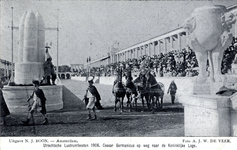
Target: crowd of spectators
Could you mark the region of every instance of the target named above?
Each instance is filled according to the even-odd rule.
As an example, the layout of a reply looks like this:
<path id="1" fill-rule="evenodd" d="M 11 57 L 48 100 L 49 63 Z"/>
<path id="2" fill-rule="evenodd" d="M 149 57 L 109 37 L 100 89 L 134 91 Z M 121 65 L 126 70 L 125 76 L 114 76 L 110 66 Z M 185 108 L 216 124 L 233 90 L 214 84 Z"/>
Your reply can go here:
<path id="1" fill-rule="evenodd" d="M 125 61 L 121 61 L 114 63 L 113 63 L 106 65 L 102 65 L 99 67 L 94 67 L 90 68 L 90 75 L 101 76 L 111 76 L 116 75 L 116 71 L 115 70 L 117 66 L 122 66 L 125 72 L 128 67 L 132 69 L 132 73 L 136 74 L 140 72 L 140 70 L 144 67 L 149 68 L 156 76 L 163 77 L 188 77 L 197 76 L 198 74 L 198 64 L 195 53 L 190 47 L 180 50 L 173 50 L 165 54 L 161 53 L 159 55 L 155 55 L 151 56 L 144 55 L 139 58 L 128 59 Z M 222 62 L 222 72 L 223 74 L 228 73 L 228 70 L 231 70 L 231 65 L 234 61 L 235 55 L 237 52 L 237 47 L 234 46 L 235 43 L 237 43 L 237 38 L 233 38 L 233 42 L 232 43 L 224 52 L 224 54 Z M 83 69 L 81 70 L 77 70 L 78 75 L 82 76 L 86 76 L 88 74 L 88 70 L 87 69 Z M 207 72 L 208 74 L 208 70 L 209 64 L 207 61 Z M 237 64 L 237 59 L 236 62 Z"/>
<path id="2" fill-rule="evenodd" d="M 231 67 L 232 63 L 237 64 L 237 59 L 234 58 L 237 56 L 235 56 L 237 53 L 237 38 L 233 38 L 233 40 L 231 44 L 224 52 L 223 56 L 222 65 L 221 69 L 222 73 L 223 74 L 231 72 Z"/>

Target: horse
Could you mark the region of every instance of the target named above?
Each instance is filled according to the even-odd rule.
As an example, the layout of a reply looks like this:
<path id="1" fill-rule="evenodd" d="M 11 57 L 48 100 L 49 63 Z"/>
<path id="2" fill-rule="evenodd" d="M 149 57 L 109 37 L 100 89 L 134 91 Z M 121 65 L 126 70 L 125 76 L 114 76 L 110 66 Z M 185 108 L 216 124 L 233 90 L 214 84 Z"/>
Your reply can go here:
<path id="1" fill-rule="evenodd" d="M 138 94 L 136 88 L 136 87 L 133 82 L 132 80 L 133 80 L 131 73 L 131 69 L 130 67 L 128 68 L 127 69 L 125 76 L 126 81 L 125 86 L 126 91 L 127 103 L 127 107 L 129 106 L 130 109 L 128 110 L 131 111 L 132 107 L 131 103 L 135 100 Z"/>
<path id="2" fill-rule="evenodd" d="M 117 111 L 117 107 L 116 106 L 119 101 L 120 103 L 120 107 L 119 107 L 122 113 L 123 111 L 123 102 L 126 92 L 125 88 L 122 82 L 122 70 L 121 68 L 117 68 L 117 73 L 118 71 L 117 78 L 114 82 L 114 83 L 113 87 L 112 92 L 115 97 L 115 105 L 114 110 Z"/>
<path id="3" fill-rule="evenodd" d="M 159 103 L 159 99 L 156 99 L 155 102 L 156 107 L 158 108 L 158 106 L 160 106 L 162 109 L 163 100 L 165 88 L 163 83 L 159 82 L 157 82 L 159 85 L 161 89 L 161 91 L 159 90 L 161 92 L 159 96 L 160 100 L 161 100 L 161 104 Z M 161 105 L 159 105 L 159 104 L 160 104 Z"/>
<path id="4" fill-rule="evenodd" d="M 158 104 L 161 109 L 162 109 L 163 101 L 164 91 L 164 87 L 162 83 L 159 84 L 156 80 L 154 76 L 149 72 L 151 71 L 148 71 L 145 73 L 145 77 L 146 87 L 149 92 L 149 96 L 152 106 L 152 112 L 154 112 L 154 106 L 156 105 L 158 109 Z M 161 99 L 161 102 L 159 102 L 159 99 Z M 162 85 L 162 89 L 161 87 Z"/>
<path id="5" fill-rule="evenodd" d="M 144 97 L 146 100 L 148 109 L 150 109 L 149 93 L 145 86 L 146 86 L 145 78 L 144 76 L 140 74 L 133 82 L 136 88 L 136 90 L 138 94 L 135 100 L 134 99 L 136 109 L 137 111 L 137 99 L 143 100 L 142 101 L 142 109 L 143 107 L 142 111 L 144 111 L 145 107 L 144 101 Z"/>

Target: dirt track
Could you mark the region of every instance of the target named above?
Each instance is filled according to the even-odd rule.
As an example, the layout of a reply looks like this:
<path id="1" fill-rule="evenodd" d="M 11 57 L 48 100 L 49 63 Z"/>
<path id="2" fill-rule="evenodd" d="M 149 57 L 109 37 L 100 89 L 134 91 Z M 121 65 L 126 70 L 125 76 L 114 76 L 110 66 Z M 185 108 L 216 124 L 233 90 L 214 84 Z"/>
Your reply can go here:
<path id="1" fill-rule="evenodd" d="M 126 107 L 124 113 L 114 112 L 113 108 L 114 104 L 114 99 L 111 93 L 111 87 L 113 86 L 105 85 L 95 84 L 101 94 L 102 100 L 102 105 L 106 108 L 103 110 L 97 110 L 98 119 L 93 121 L 86 120 L 87 116 L 87 112 L 84 104 L 81 100 L 84 94 L 87 83 L 78 81 L 66 80 L 61 81 L 65 85 L 64 92 L 64 108 L 61 110 L 48 112 L 49 121 L 50 125 L 40 125 L 44 118 L 39 114 L 34 116 L 36 124 L 34 127 L 31 122 L 30 126 L 25 126 L 20 122 L 26 115 L 18 114 L 12 114 L 7 117 L 7 125 L 2 127 L 1 128 L 1 136 L 54 136 L 75 136 L 84 137 L 82 136 L 91 137 L 161 137 L 165 136 L 172 137 L 180 137 L 184 136 L 184 117 L 183 108 L 180 104 L 170 105 L 169 95 L 165 95 L 164 104 L 164 110 L 158 110 L 153 114 L 149 111 L 141 112 L 141 105 L 139 105 L 139 109 L 129 113 Z M 35 126 L 36 135 L 33 133 Z"/>

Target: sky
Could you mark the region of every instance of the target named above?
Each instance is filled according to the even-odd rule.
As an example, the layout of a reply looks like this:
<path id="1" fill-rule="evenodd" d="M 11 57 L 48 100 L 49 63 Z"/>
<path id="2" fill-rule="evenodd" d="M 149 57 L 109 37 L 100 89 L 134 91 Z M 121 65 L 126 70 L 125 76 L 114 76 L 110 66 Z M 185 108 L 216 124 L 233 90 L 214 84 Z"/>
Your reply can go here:
<path id="1" fill-rule="evenodd" d="M 77 0 L 71 1 L 33 1 L 25 0 L 21 1 L 1 1 L 1 41 L 0 58 L 11 61 L 11 41 L 11 30 L 12 12 L 11 7 L 13 7 L 13 25 L 18 28 L 20 19 L 24 12 L 31 10 L 35 13 L 39 12 L 44 20 L 45 28 L 57 28 L 57 19 L 59 24 L 58 49 L 58 65 L 82 64 L 86 63 L 86 59 L 90 56 L 92 61 L 101 57 L 106 56 L 109 51 L 109 47 L 111 47 L 115 41 L 119 42 L 119 49 L 123 50 L 128 47 L 147 40 L 180 27 L 181 27 L 185 19 L 189 17 L 195 8 L 207 5 L 219 5 L 230 6 L 237 3 L 236 1 L 75 1 Z M 57 32 L 54 30 L 45 30 L 45 42 L 53 44 L 49 52 L 53 59 L 53 64 L 57 64 Z M 19 35 L 19 31 L 15 29 L 13 31 L 13 61 L 17 62 Z"/>

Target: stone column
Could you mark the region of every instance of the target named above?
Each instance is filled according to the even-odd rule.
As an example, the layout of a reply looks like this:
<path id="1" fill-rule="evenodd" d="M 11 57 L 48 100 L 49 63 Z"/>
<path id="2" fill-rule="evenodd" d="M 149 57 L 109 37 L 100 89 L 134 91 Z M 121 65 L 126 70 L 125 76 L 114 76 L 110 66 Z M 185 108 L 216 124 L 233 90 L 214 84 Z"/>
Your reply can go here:
<path id="1" fill-rule="evenodd" d="M 133 58 L 136 58 L 136 49 L 133 49 Z"/>
<path id="2" fill-rule="evenodd" d="M 148 56 L 152 55 L 151 54 L 150 49 L 150 46 L 151 48 L 150 43 L 148 43 Z"/>
<path id="3" fill-rule="evenodd" d="M 114 55 L 111 53 L 110 52 L 111 63 L 114 63 Z"/>
<path id="4" fill-rule="evenodd" d="M 126 52 L 126 62 L 129 58 L 129 52 L 130 54 L 129 50 L 127 51 Z"/>
<path id="5" fill-rule="evenodd" d="M 154 56 L 156 53 L 155 41 L 153 42 L 153 46 Z"/>
<path id="6" fill-rule="evenodd" d="M 161 52 L 161 42 L 162 41 L 158 40 L 158 54 L 162 53 Z"/>
<path id="7" fill-rule="evenodd" d="M 3 63 L 4 65 L 4 75 L 6 78 L 7 74 L 6 61 L 5 59 Z"/>
<path id="8" fill-rule="evenodd" d="M 140 46 L 140 58 L 142 55 L 142 46 Z"/>
<path id="9" fill-rule="evenodd" d="M 185 46 L 187 49 L 188 43 L 188 36 L 189 38 L 188 33 L 187 31 L 185 35 L 187 36 L 185 36 L 186 40 L 186 44 Z"/>
<path id="10" fill-rule="evenodd" d="M 134 50 L 134 58 L 137 58 L 137 49 L 136 48 L 132 49 Z"/>
<path id="11" fill-rule="evenodd" d="M 178 37 L 178 46 L 179 50 L 182 50 L 181 45 L 181 36 L 179 32 Z"/>
<path id="12" fill-rule="evenodd" d="M 167 43 L 166 38 L 163 39 L 164 49 L 164 53 L 167 53 Z"/>
<path id="13" fill-rule="evenodd" d="M 126 59 L 127 61 L 130 57 L 130 51 L 128 49 L 127 54 L 127 59 Z"/>
<path id="14" fill-rule="evenodd" d="M 132 55 L 131 54 L 131 50 L 128 50 L 128 59 L 131 59 Z"/>
<path id="15" fill-rule="evenodd" d="M 235 22 L 235 38 L 237 38 L 237 22 Z M 187 35 L 187 34 L 186 33 L 186 35 Z"/>
<path id="16" fill-rule="evenodd" d="M 143 49 L 144 53 L 143 55 L 144 55 L 148 54 L 146 52 L 146 45 L 147 44 L 143 45 Z"/>
<path id="17" fill-rule="evenodd" d="M 125 54 L 125 61 L 127 61 L 128 57 L 128 51 L 126 51 Z"/>
<path id="18" fill-rule="evenodd" d="M 136 50 L 137 60 L 139 58 L 139 54 L 138 49 L 137 47 Z"/>
<path id="19" fill-rule="evenodd" d="M 124 52 L 125 57 L 123 58 L 125 58 L 124 61 L 128 60 L 127 59 L 127 52 Z"/>
<path id="20" fill-rule="evenodd" d="M 173 51 L 174 47 L 173 36 L 170 37 L 171 48 Z"/>
<path id="21" fill-rule="evenodd" d="M 117 54 L 117 62 L 119 62 L 119 54 Z"/>

